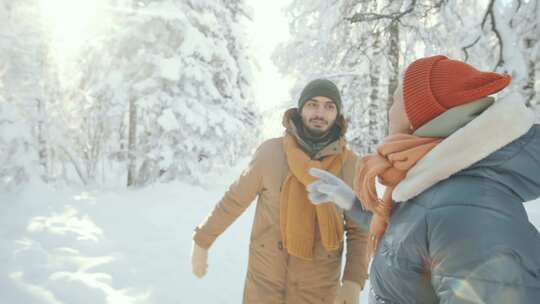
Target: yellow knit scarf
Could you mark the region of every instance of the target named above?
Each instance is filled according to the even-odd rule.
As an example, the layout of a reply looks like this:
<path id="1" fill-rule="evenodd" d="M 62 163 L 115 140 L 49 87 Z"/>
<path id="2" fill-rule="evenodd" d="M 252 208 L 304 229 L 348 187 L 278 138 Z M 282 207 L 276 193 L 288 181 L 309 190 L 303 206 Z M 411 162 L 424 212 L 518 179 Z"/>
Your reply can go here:
<path id="1" fill-rule="evenodd" d="M 288 134 L 284 138 L 283 143 L 289 168 L 289 173 L 284 182 L 281 193 L 280 204 L 280 222 L 283 245 L 291 255 L 308 260 L 313 259 L 313 254 L 316 224 L 318 222 L 319 229 L 323 246 L 328 251 L 339 250 L 342 241 L 344 229 L 342 218 L 334 204 L 326 203 L 315 206 L 308 200 L 306 186 L 317 179 L 308 173 L 309 169 L 313 167 L 326 170 L 333 174 L 338 175 L 347 156 L 348 151 L 345 147 L 342 153 L 325 157 L 322 161 L 313 160 L 300 148 L 292 135 Z"/>

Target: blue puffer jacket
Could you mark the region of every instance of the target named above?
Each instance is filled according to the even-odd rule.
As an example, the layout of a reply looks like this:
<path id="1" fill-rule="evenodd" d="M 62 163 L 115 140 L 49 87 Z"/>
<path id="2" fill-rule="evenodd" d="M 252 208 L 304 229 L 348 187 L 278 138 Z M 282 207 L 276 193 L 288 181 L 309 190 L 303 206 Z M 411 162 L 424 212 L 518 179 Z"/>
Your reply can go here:
<path id="1" fill-rule="evenodd" d="M 372 288 L 371 303 L 445 303 L 525 303 L 540 304 L 540 235 L 528 219 L 523 203 L 540 197 L 540 126 L 534 125 L 526 134 L 473 165 L 436 184 L 411 200 L 396 204 L 389 226 L 380 242 L 371 266 L 370 279 Z M 370 216 L 359 208 L 360 204 L 356 204 L 348 214 L 361 224 L 368 225 Z"/>

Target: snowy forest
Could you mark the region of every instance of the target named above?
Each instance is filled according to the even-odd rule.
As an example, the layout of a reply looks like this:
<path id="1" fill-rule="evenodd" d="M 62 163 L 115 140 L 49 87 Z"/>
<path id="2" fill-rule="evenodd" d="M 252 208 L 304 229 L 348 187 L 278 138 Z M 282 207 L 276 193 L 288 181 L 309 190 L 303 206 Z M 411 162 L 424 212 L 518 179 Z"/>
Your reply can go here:
<path id="1" fill-rule="evenodd" d="M 540 1 L 456 1 L 450 0 L 426 1 L 404 0 L 374 1 L 298 1 L 291 2 L 287 10 L 291 17 L 290 29 L 293 39 L 279 47 L 274 54 L 275 61 L 283 73 L 293 73 L 298 80 L 296 86 L 301 87 L 307 79 L 324 75 L 340 84 L 347 107 L 346 114 L 350 123 L 348 138 L 352 148 L 361 155 L 372 151 L 378 142 L 387 133 L 386 117 L 389 106 L 392 102 L 392 96 L 404 67 L 416 58 L 436 54 L 444 54 L 449 57 L 463 60 L 483 70 L 507 73 L 513 76 L 512 90 L 521 94 L 529 106 L 536 107 L 540 101 L 538 94 L 540 79 L 538 80 L 540 48 Z"/>
<path id="2" fill-rule="evenodd" d="M 262 117 L 253 100 L 253 77 L 254 61 L 244 29 L 253 17 L 245 1 L 98 1 L 101 11 L 99 24 L 91 24 L 72 53 L 61 36 L 67 30 L 63 24 L 54 24 L 55 11 L 72 4 L 66 1 L 53 8 L 43 8 L 51 3 L 28 0 L 13 1 L 0 1 L 2 66 L 0 77 L 1 187 L 10 189 L 32 178 L 63 185 L 106 186 L 141 186 L 160 181 L 182 180 L 196 183 L 208 172 L 234 163 L 251 152 L 260 141 Z M 293 1 L 283 10 L 290 18 L 291 39 L 280 44 L 274 52 L 273 60 L 283 74 L 292 75 L 296 81 L 290 99 L 311 78 L 326 77 L 338 83 L 344 95 L 351 147 L 361 155 L 371 151 L 386 132 L 385 116 L 403 66 L 419 56 L 439 53 L 469 62 L 482 69 L 512 74 L 512 90 L 522 94 L 528 105 L 535 107 L 538 103 L 540 43 L 540 4 L 536 1 L 376 1 L 358 0 L 324 1 Z"/>
<path id="3" fill-rule="evenodd" d="M 360 156 L 372 152 L 388 132 L 387 117 L 393 94 L 406 65 L 420 57 L 438 54 L 465 61 L 483 70 L 510 74 L 513 82 L 503 94 L 516 93 L 540 116 L 540 0 L 284 0 L 278 9 L 287 23 L 289 36 L 279 40 L 269 58 L 283 79 L 291 79 L 287 100 L 256 100 L 256 82 L 262 67 L 254 51 L 253 24 L 264 12 L 255 8 L 260 0 L 0 0 L 0 295 L 9 303 L 239 303 L 242 293 L 251 218 L 241 217 L 214 247 L 208 279 L 195 282 L 188 261 L 193 229 L 216 203 L 245 166 L 257 146 L 265 140 L 264 129 L 282 133 L 281 117 L 286 109 L 295 106 L 300 92 L 308 80 L 323 77 L 334 81 L 342 92 L 349 147 Z M 530 218 L 540 228 L 540 208 L 531 209 Z M 272 104 L 264 110 L 259 104 Z"/>
<path id="4" fill-rule="evenodd" d="M 105 4 L 107 16 L 101 16 L 101 24 L 91 24 L 91 38 L 79 42 L 77 52 L 69 53 L 62 36 L 66 24 L 56 24 L 46 18 L 55 18 L 55 14 L 42 7 L 51 4 L 32 0 L 14 1 L 0 1 L 2 66 L 1 117 L 2 187 L 10 188 L 31 178 L 39 178 L 48 183 L 114 186 L 124 185 L 131 186 L 178 179 L 196 181 L 205 172 L 216 168 L 216 164 L 230 165 L 257 143 L 259 117 L 253 104 L 251 62 L 242 29 L 244 20 L 250 18 L 242 1 L 119 1 Z M 68 1 L 58 1 L 65 6 L 77 5 Z"/>

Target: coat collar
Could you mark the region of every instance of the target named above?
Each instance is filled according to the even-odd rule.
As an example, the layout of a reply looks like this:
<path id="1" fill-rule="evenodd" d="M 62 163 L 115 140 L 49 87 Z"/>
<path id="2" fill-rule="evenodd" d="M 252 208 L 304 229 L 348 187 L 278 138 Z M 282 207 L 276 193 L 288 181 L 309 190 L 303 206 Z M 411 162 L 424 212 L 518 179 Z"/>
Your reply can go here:
<path id="1" fill-rule="evenodd" d="M 462 170 L 467 168 L 525 134 L 535 122 L 535 114 L 521 102 L 517 102 L 519 96 L 510 94 L 494 104 L 469 123 L 449 136 L 421 159 L 407 174 L 406 178 L 397 185 L 393 192 L 393 200 L 397 202 L 403 202 L 413 198 L 437 183 Z"/>

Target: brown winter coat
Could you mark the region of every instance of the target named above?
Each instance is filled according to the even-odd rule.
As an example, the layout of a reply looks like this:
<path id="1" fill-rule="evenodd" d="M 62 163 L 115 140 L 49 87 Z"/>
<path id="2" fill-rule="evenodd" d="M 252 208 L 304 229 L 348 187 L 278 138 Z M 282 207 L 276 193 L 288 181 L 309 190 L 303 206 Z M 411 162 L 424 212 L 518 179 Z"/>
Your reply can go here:
<path id="1" fill-rule="evenodd" d="M 215 240 L 250 204 L 258 195 L 257 206 L 251 233 L 248 268 L 244 291 L 243 303 L 285 303 L 289 304 L 316 303 L 333 303 L 339 283 L 343 245 L 339 251 L 328 252 L 323 247 L 318 229 L 316 229 L 313 261 L 308 261 L 289 255 L 282 245 L 280 227 L 280 192 L 282 184 L 289 171 L 282 143 L 283 137 L 266 140 L 257 150 L 249 166 L 229 189 L 204 222 L 195 229 L 194 240 L 200 246 L 208 249 Z M 366 231 L 361 230 L 345 217 L 340 209 L 344 221 L 347 245 L 346 263 L 342 280 L 353 281 L 363 286 L 367 276 L 366 244 L 367 238 Z M 338 122 L 342 128 L 341 139 L 330 144 L 318 153 L 316 159 L 341 152 L 345 144 L 343 136 L 347 127 L 344 120 L 341 116 Z M 356 157 L 353 153 L 349 153 L 340 175 L 349 185 L 353 185 Z M 294 130 L 289 119 L 290 115 L 295 115 L 295 110 L 290 110 L 285 113 L 284 124 L 289 131 Z"/>

